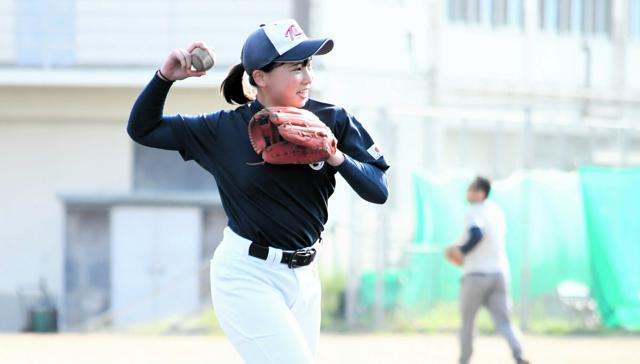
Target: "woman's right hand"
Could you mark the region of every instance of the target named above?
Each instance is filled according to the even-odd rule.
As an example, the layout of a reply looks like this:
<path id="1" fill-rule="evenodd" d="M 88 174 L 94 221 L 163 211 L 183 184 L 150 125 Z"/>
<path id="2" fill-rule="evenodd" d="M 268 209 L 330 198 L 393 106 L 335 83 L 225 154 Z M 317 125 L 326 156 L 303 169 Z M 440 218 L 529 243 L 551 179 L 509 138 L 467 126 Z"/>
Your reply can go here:
<path id="1" fill-rule="evenodd" d="M 206 71 L 197 71 L 192 69 L 191 64 L 191 52 L 196 48 L 201 48 L 210 51 L 204 42 L 198 41 L 193 43 L 186 49 L 177 48 L 172 51 L 164 62 L 160 69 L 161 74 L 170 81 L 181 80 L 191 77 L 199 77 L 206 74 Z"/>

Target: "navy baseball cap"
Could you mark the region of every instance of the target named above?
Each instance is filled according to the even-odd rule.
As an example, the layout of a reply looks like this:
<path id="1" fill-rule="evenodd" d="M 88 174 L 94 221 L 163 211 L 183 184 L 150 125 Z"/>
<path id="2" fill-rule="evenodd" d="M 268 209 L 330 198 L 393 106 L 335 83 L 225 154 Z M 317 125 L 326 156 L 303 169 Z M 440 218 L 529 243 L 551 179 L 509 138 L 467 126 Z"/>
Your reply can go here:
<path id="1" fill-rule="evenodd" d="M 286 19 L 262 25 L 256 30 L 249 35 L 244 44 L 241 55 L 241 62 L 247 73 L 251 75 L 253 71 L 258 70 L 273 62 L 295 62 L 302 61 L 315 55 L 322 55 L 330 52 L 333 48 L 333 40 L 328 38 L 309 39 L 295 20 L 291 19 Z"/>

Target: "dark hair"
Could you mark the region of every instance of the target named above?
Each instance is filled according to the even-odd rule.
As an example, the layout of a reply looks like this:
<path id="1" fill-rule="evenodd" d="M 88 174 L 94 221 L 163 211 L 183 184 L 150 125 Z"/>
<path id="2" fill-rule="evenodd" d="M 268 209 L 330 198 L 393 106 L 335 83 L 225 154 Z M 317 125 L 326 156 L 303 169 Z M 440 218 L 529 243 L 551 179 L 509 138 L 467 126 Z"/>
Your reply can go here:
<path id="1" fill-rule="evenodd" d="M 231 68 L 226 78 L 221 82 L 220 91 L 227 102 L 231 104 L 239 104 L 241 105 L 253 100 L 253 98 L 247 95 L 245 92 L 243 77 L 245 70 L 241 62 Z M 277 63 L 273 62 L 260 69 L 265 72 L 269 72 L 278 66 L 284 63 Z M 251 74 L 249 76 L 249 83 L 256 88 L 256 84 Z"/>
<path id="2" fill-rule="evenodd" d="M 253 100 L 253 98 L 245 93 L 245 90 L 243 80 L 243 76 L 245 72 L 244 66 L 240 63 L 231 68 L 226 78 L 221 82 L 220 91 L 227 102 L 231 104 L 239 104 L 241 105 Z M 301 63 L 303 67 L 307 66 L 311 58 L 302 61 L 291 63 L 273 62 L 259 69 L 264 72 L 270 72 L 274 69 L 285 64 L 296 64 Z M 257 86 L 253 77 L 249 74 L 249 84 L 255 87 Z"/>
<path id="3" fill-rule="evenodd" d="M 471 183 L 470 188 L 477 190 L 483 191 L 485 193 L 485 197 L 486 199 L 489 195 L 491 190 L 491 182 L 486 178 L 481 176 L 477 176 L 473 182 Z"/>
<path id="4" fill-rule="evenodd" d="M 245 71 L 244 66 L 240 63 L 232 67 L 225 79 L 222 82 L 220 88 L 220 92 L 228 103 L 245 104 L 253 99 L 246 95 L 243 82 L 243 75 Z"/>

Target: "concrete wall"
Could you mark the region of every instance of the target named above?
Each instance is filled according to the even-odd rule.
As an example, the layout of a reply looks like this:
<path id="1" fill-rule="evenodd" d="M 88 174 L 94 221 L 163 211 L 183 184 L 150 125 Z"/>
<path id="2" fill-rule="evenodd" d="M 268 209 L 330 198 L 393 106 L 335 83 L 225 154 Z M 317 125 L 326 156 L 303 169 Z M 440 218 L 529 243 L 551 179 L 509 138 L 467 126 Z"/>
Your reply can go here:
<path id="1" fill-rule="evenodd" d="M 270 20 L 292 17 L 296 9 L 295 2 L 290 0 L 244 0 L 240 2 L 234 0 L 200 1 L 153 0 L 135 1 L 118 0 L 103 2 L 90 0 L 50 1 L 36 1 L 0 0 L 0 64 L 14 64 L 18 58 L 17 46 L 48 48 L 35 54 L 43 59 L 27 64 L 55 65 L 57 61 L 50 59 L 61 49 L 72 54 L 71 66 L 134 66 L 147 65 L 161 62 L 170 50 L 177 47 L 185 47 L 194 40 L 202 40 L 214 47 L 220 64 L 229 65 L 238 62 L 243 41 L 258 25 Z M 65 33 L 52 36 L 49 34 L 60 27 L 65 27 Z M 36 42 L 33 44 L 17 44 L 14 39 L 20 39 L 24 42 Z"/>
<path id="2" fill-rule="evenodd" d="M 8 87 L 0 88 L 0 150 L 0 248 L 3 252 L 0 256 L 0 300 L 7 302 L 0 311 L 0 330 L 17 330 L 22 324 L 15 289 L 24 285 L 35 286 L 41 277 L 45 278 L 51 292 L 58 300 L 62 291 L 64 252 L 64 206 L 59 198 L 59 194 L 119 194 L 132 192 L 133 144 L 125 130 L 129 111 L 142 85 L 137 88 L 45 87 Z M 198 89 L 175 87 L 167 104 L 167 112 L 199 113 L 222 107 L 222 102 L 214 89 L 204 88 Z"/>
<path id="3" fill-rule="evenodd" d="M 0 197 L 3 207 L 0 213 L 0 244 L 5 254 L 0 255 L 0 262 L 3 272 L 0 276 L 0 295 L 14 296 L 16 286 L 36 284 L 41 276 L 45 278 L 52 293 L 58 296 L 62 286 L 64 209 L 57 197 L 59 193 L 84 191 L 99 192 L 128 192 L 131 181 L 131 144 L 123 135 L 123 112 L 115 112 L 109 107 L 118 102 L 107 95 L 93 95 L 82 90 L 13 88 L 0 90 L 0 107 L 5 111 L 0 119 L 0 164 L 2 171 L 0 182 Z M 6 330 L 5 321 L 0 321 Z"/>

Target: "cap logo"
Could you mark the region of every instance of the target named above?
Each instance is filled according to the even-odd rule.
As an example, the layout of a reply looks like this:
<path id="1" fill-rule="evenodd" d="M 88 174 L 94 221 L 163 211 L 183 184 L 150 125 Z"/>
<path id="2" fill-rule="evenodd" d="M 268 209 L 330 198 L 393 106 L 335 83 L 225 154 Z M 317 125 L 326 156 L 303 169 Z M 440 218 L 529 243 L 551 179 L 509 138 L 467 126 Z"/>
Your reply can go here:
<path id="1" fill-rule="evenodd" d="M 284 35 L 286 37 L 290 37 L 288 38 L 292 41 L 297 37 L 304 34 L 296 25 L 297 24 L 291 24 L 287 29 Z"/>
<path id="2" fill-rule="evenodd" d="M 279 55 L 281 55 L 293 48 L 307 39 L 307 38 L 301 27 L 293 20 L 285 20 L 268 24 L 263 29 L 269 40 L 273 45 Z"/>

